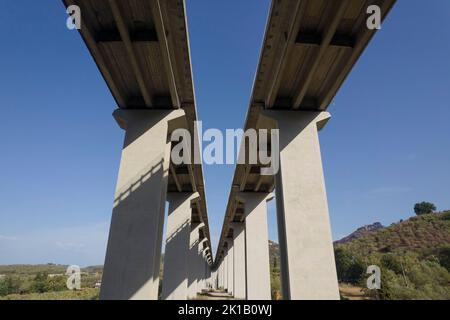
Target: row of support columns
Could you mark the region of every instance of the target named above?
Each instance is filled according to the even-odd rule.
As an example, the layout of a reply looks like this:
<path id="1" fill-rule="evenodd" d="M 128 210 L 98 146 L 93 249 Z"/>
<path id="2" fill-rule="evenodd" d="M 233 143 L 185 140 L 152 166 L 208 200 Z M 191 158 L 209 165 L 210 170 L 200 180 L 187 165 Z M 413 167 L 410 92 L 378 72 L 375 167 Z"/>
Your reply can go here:
<path id="1" fill-rule="evenodd" d="M 170 195 L 168 220 L 167 225 L 167 236 L 164 260 L 164 270 L 162 290 L 162 298 L 166 300 L 176 300 L 195 299 L 197 295 L 202 289 L 206 289 L 204 281 L 205 272 L 203 250 L 203 243 L 206 239 L 200 239 L 200 229 L 204 227 L 204 223 L 192 223 L 191 218 L 191 208 L 194 202 L 198 200 L 198 193 L 174 193 Z"/>
<path id="2" fill-rule="evenodd" d="M 275 177 L 277 220 L 280 247 L 282 294 L 284 299 L 306 300 L 319 299 L 339 299 L 339 295 L 327 201 L 322 164 L 318 131 L 324 127 L 330 116 L 328 112 L 292 111 L 272 111 L 264 110 L 258 120 L 258 128 L 279 129 L 279 169 Z M 233 222 L 230 226 L 233 230 L 233 239 L 227 238 L 224 255 L 218 267 L 219 287 L 225 289 L 237 299 L 262 300 L 271 298 L 267 216 L 267 201 L 272 199 L 272 194 L 247 192 L 238 194 L 237 200 L 245 205 L 245 215 L 243 223 Z"/>
<path id="3" fill-rule="evenodd" d="M 224 289 L 237 299 L 260 300 L 271 300 L 271 295 L 269 261 L 268 237 L 267 214 L 267 207 L 266 202 L 272 198 L 270 194 L 264 193 L 241 193 L 238 200 L 245 203 L 245 218 L 243 222 L 236 222 L 231 225 L 233 232 L 233 238 L 228 238 L 226 242 L 226 248 L 222 260 L 218 267 L 219 284 L 218 287 Z"/>
<path id="4" fill-rule="evenodd" d="M 199 230 L 205 225 L 192 222 L 192 204 L 199 199 L 198 193 L 167 193 L 167 189 L 171 150 L 170 133 L 175 129 L 186 126 L 185 113 L 181 110 L 168 111 L 158 110 L 116 110 L 114 116 L 121 128 L 125 130 L 125 136 L 117 183 L 100 296 L 101 299 L 158 299 L 163 231 L 166 199 L 169 203 L 164 261 L 164 275 L 161 298 L 166 299 L 195 299 L 198 292 L 206 287 L 206 277 L 209 271 L 206 255 L 203 251 L 203 244 L 206 239 L 201 239 Z"/>
<path id="5" fill-rule="evenodd" d="M 162 293 L 162 299 L 192 299 L 209 284 L 214 287 L 223 288 L 239 299 L 271 299 L 270 282 L 267 213 L 267 202 L 273 197 L 269 193 L 240 193 L 237 200 L 245 204 L 244 221 L 232 223 L 233 237 L 228 239 L 217 270 L 210 272 L 199 231 L 204 225 L 192 221 L 192 205 L 200 196 L 196 193 L 172 193 L 167 195 L 168 174 L 170 162 L 170 132 L 186 122 L 183 110 L 166 111 L 148 110 L 117 110 L 114 115 L 119 124 L 125 131 L 125 137 L 117 184 L 100 297 L 104 299 L 158 299 L 165 202 L 169 202 Z M 264 110 L 258 120 L 258 128 L 279 129 L 279 168 L 275 178 L 278 228 L 281 258 L 282 292 L 284 299 L 338 299 L 339 297 L 318 133 L 330 117 L 327 112 L 289 111 L 270 111 Z"/>

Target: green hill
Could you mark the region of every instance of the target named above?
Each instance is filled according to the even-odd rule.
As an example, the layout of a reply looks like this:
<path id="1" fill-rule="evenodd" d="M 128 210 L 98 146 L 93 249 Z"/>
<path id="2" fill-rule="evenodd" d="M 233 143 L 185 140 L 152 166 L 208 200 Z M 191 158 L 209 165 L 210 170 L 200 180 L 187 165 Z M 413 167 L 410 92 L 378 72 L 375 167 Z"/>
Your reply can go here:
<path id="1" fill-rule="evenodd" d="M 0 265 L 0 274 L 5 275 L 10 275 L 14 274 L 19 275 L 34 275 L 38 273 L 57 274 L 65 274 L 68 266 L 63 265 L 51 264 L 31 265 L 19 264 L 15 265 Z"/>
<path id="2" fill-rule="evenodd" d="M 2 265 L 0 265 L 0 275 L 6 276 L 9 275 L 20 275 L 27 276 L 35 275 L 41 273 L 52 275 L 63 275 L 67 272 L 68 265 L 64 265 L 49 263 L 47 264 L 39 264 L 35 265 L 29 264 Z M 89 266 L 81 269 L 82 272 L 91 274 L 92 273 L 102 273 L 103 266 Z"/>
<path id="3" fill-rule="evenodd" d="M 68 266 L 49 263 L 50 264 L 30 265 L 0 265 L 0 300 L 14 300 L 23 299 L 27 300 L 44 299 L 93 299 L 97 297 L 99 291 L 97 284 L 101 278 L 102 266 L 92 266 L 81 269 L 81 280 L 82 290 L 78 291 L 72 291 L 68 290 L 66 285 L 67 279 L 66 271 Z"/>
<path id="4" fill-rule="evenodd" d="M 381 290 L 366 290 L 366 294 L 375 299 L 450 299 L 450 211 L 443 212 L 416 216 L 384 228 L 373 231 L 351 240 L 335 244 L 335 255 L 339 281 L 364 287 L 367 276 L 365 272 L 368 265 L 378 265 L 381 270 Z"/>
<path id="5" fill-rule="evenodd" d="M 450 211 L 413 217 L 409 219 L 375 231 L 360 237 L 344 243 L 337 244 L 336 247 L 344 247 L 355 253 L 362 255 L 369 255 L 376 252 L 398 254 L 406 252 L 414 252 L 422 254 L 432 254 L 438 248 L 450 244 Z"/>
<path id="6" fill-rule="evenodd" d="M 349 297 L 348 291 L 359 299 L 367 298 L 378 299 L 450 299 L 450 210 L 445 212 L 416 216 L 387 227 L 377 223 L 359 228 L 348 236 L 335 242 L 335 255 L 339 281 L 343 296 Z M 280 298 L 279 245 L 269 240 L 269 248 L 271 268 L 272 298 Z M 368 265 L 378 265 L 381 270 L 381 290 L 366 290 L 367 269 Z"/>

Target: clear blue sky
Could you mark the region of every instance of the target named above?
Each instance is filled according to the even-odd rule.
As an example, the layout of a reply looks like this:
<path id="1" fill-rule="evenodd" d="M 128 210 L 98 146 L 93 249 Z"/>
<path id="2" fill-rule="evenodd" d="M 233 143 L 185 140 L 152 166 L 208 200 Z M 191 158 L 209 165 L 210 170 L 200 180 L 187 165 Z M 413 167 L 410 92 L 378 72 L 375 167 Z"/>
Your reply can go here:
<path id="1" fill-rule="evenodd" d="M 123 134 L 110 115 L 115 108 L 113 99 L 78 33 L 65 29 L 65 9 L 60 1 L 15 0 L 0 2 L 0 88 L 2 152 L 0 158 L 0 264 L 53 262 L 85 265 L 103 263 Z M 350 75 L 329 110 L 334 117 L 321 134 L 322 151 L 334 238 L 340 238 L 362 225 L 377 221 L 388 224 L 411 216 L 414 203 L 423 200 L 432 201 L 441 209 L 450 209 L 450 1 L 399 0 L 389 17 Z M 199 116 L 206 128 L 239 128 L 243 125 L 260 50 L 269 4 L 268 0 L 223 1 L 196 0 L 187 2 L 193 67 Z M 220 231 L 234 166 L 204 166 L 211 232 L 215 246 Z M 276 238 L 273 204 L 271 205 L 269 219 L 271 238 Z"/>

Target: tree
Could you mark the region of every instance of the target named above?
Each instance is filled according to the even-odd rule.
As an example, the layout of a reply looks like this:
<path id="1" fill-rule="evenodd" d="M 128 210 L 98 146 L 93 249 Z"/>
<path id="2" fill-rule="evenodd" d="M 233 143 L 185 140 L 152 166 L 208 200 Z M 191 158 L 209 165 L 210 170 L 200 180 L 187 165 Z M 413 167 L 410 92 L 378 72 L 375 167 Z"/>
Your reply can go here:
<path id="1" fill-rule="evenodd" d="M 438 258 L 441 266 L 445 267 L 447 270 L 448 271 L 450 272 L 450 245 L 448 245 L 443 247 L 438 250 Z"/>
<path id="2" fill-rule="evenodd" d="M 365 271 L 362 261 L 355 256 L 348 250 L 341 247 L 335 248 L 335 257 L 337 273 L 339 281 L 344 282 L 355 284 L 360 281 Z"/>
<path id="3" fill-rule="evenodd" d="M 67 290 L 67 286 L 66 284 L 67 278 L 64 276 L 56 276 L 52 277 L 48 277 L 46 281 L 46 287 L 47 291 L 52 291 L 50 292 L 56 291 L 60 291 Z"/>
<path id="4" fill-rule="evenodd" d="M 392 270 L 395 274 L 400 274 L 400 276 L 403 272 L 403 267 L 402 267 L 400 259 L 399 260 L 398 256 L 390 254 L 386 254 L 381 257 L 381 261 L 382 265 L 388 269 Z"/>
<path id="5" fill-rule="evenodd" d="M 0 296 L 3 296 L 11 294 L 15 294 L 19 293 L 20 281 L 18 277 L 13 277 L 8 275 L 0 281 Z"/>
<path id="6" fill-rule="evenodd" d="M 37 273 L 33 281 L 33 291 L 39 293 L 43 293 L 48 291 L 48 286 L 47 281 L 48 277 L 46 273 L 39 273 L 41 272 Z"/>
<path id="7" fill-rule="evenodd" d="M 9 294 L 9 290 L 7 282 L 4 280 L 0 280 L 0 297 L 3 296 L 5 296 Z"/>
<path id="8" fill-rule="evenodd" d="M 418 215 L 430 214 L 434 212 L 436 210 L 436 206 L 432 203 L 426 202 L 422 202 L 420 203 L 416 203 L 414 207 L 414 212 Z"/>

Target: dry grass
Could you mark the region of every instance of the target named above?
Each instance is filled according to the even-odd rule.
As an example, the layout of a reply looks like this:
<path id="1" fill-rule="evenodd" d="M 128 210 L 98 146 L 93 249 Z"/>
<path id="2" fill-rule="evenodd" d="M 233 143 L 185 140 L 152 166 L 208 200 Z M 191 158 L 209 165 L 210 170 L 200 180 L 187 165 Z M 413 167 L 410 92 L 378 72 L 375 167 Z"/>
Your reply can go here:
<path id="1" fill-rule="evenodd" d="M 342 297 L 349 300 L 370 300 L 370 298 L 369 297 L 365 295 L 364 290 L 363 288 L 355 286 L 350 284 L 340 283 L 339 286 L 339 290 Z"/>

